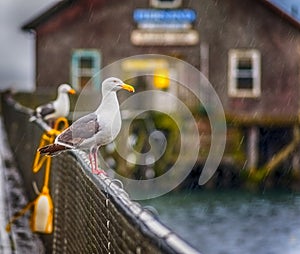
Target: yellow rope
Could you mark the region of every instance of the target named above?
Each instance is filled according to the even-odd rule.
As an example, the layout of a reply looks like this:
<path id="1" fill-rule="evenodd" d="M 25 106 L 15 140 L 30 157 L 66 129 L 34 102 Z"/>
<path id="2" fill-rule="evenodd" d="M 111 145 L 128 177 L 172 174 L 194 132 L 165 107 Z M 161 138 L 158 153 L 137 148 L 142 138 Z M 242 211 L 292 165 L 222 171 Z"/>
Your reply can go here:
<path id="1" fill-rule="evenodd" d="M 35 207 L 31 220 L 32 230 L 37 231 L 34 223 L 37 216 L 36 212 L 38 201 L 42 196 L 46 197 L 50 208 L 48 221 L 47 222 L 47 226 L 44 233 L 52 233 L 52 220 L 53 216 L 52 213 L 53 209 L 52 200 L 50 195 L 48 186 L 49 182 L 51 165 L 51 157 L 41 157 L 39 152 L 36 152 L 33 165 L 33 172 L 35 173 L 39 171 L 46 161 L 45 169 L 45 173 L 44 184 L 41 192 L 36 199 L 30 202 L 23 208 L 14 215 L 10 220 L 6 226 L 6 231 L 10 233 L 12 223 L 13 223 L 22 216 L 33 206 Z M 44 133 L 41 138 L 38 148 L 40 148 L 46 145 L 53 143 L 57 135 L 58 135 L 65 129 L 69 126 L 66 118 L 61 117 L 55 121 L 53 129 Z"/>
<path id="2" fill-rule="evenodd" d="M 33 201 L 29 203 L 23 208 L 14 215 L 7 224 L 5 229 L 6 229 L 7 232 L 10 232 L 11 228 L 11 225 L 18 219 L 26 213 L 27 211 L 28 210 L 34 205 L 35 201 Z"/>
<path id="3" fill-rule="evenodd" d="M 68 123 L 67 119 L 63 117 L 59 118 L 55 121 L 53 129 L 44 133 L 41 138 L 40 144 L 39 144 L 38 148 L 40 148 L 46 145 L 51 144 L 53 143 L 57 135 L 58 135 L 65 129 L 69 126 Z M 44 185 L 48 186 L 51 164 L 51 157 L 47 156 L 48 157 L 45 156 L 41 158 L 40 152 L 36 152 L 36 153 L 33 166 L 33 172 L 36 173 L 41 169 L 45 162 L 46 161 Z"/>

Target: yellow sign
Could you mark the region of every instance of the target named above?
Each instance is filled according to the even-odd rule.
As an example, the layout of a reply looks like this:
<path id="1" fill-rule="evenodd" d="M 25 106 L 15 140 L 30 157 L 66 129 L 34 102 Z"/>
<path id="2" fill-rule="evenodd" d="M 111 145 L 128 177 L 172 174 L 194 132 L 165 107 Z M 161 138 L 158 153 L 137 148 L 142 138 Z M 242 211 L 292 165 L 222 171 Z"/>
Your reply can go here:
<path id="1" fill-rule="evenodd" d="M 163 68 L 155 70 L 154 74 L 153 83 L 156 88 L 161 89 L 166 89 L 168 88 L 170 84 L 169 75 L 169 70 L 165 68 Z"/>
<path id="2" fill-rule="evenodd" d="M 126 60 L 122 62 L 122 69 L 125 71 L 152 71 L 153 69 L 162 68 L 167 68 L 168 64 L 168 63 L 166 60 L 157 58 L 142 58 L 138 59 L 132 59 Z"/>

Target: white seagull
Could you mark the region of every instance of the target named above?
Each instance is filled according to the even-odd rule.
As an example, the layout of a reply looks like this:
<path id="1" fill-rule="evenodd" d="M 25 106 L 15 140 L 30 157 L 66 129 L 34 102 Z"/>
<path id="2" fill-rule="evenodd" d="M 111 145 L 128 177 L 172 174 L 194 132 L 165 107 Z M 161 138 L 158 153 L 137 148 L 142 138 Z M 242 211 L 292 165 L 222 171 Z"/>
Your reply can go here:
<path id="1" fill-rule="evenodd" d="M 70 103 L 68 94 L 73 94 L 77 93 L 75 91 L 70 85 L 66 84 L 61 84 L 58 88 L 58 94 L 56 100 L 43 105 L 38 106 L 34 111 L 32 116 L 30 117 L 29 121 L 33 121 L 37 119 L 37 118 L 41 118 L 45 120 L 46 121 L 51 121 L 56 119 L 60 117 L 67 117 L 69 113 L 70 107 Z"/>
<path id="2" fill-rule="evenodd" d="M 70 149 L 89 150 L 89 158 L 93 174 L 99 174 L 104 172 L 98 168 L 97 157 L 97 152 L 100 147 L 113 141 L 118 134 L 121 128 L 121 117 L 118 100 L 116 92 L 119 90 L 124 89 L 130 92 L 134 92 L 134 88 L 131 86 L 126 84 L 118 78 L 111 77 L 103 81 L 102 86 L 102 101 L 98 108 L 94 112 L 84 116 L 75 121 L 72 125 L 57 136 L 53 144 L 40 148 L 39 153 L 47 155 L 54 155 L 60 152 Z"/>

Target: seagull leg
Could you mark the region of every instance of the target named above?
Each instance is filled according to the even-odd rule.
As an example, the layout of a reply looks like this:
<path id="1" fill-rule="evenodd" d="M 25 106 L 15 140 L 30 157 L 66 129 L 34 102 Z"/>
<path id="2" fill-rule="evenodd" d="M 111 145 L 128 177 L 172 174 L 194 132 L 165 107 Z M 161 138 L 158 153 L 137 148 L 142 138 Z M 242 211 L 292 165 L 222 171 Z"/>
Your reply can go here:
<path id="1" fill-rule="evenodd" d="M 98 168 L 98 164 L 97 155 L 98 148 L 92 148 L 91 150 L 91 154 L 90 152 L 89 157 L 92 169 L 92 173 L 95 174 L 99 175 L 100 174 L 105 174 L 106 176 L 106 172 L 103 170 Z"/>
<path id="2" fill-rule="evenodd" d="M 89 155 L 89 159 L 91 166 L 93 172 L 93 170 L 94 165 L 92 153 L 90 151 Z"/>

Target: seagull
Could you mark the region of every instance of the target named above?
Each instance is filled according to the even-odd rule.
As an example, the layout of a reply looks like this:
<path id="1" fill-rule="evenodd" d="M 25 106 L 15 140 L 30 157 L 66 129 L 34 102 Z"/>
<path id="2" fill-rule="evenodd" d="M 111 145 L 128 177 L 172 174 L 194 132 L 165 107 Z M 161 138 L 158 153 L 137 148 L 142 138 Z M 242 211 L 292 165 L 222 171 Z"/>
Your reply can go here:
<path id="1" fill-rule="evenodd" d="M 74 94 L 76 93 L 74 89 L 72 89 L 70 85 L 66 84 L 61 84 L 58 88 L 58 95 L 55 101 L 50 102 L 46 104 L 38 106 L 34 111 L 32 115 L 29 120 L 30 121 L 34 121 L 39 118 L 41 118 L 46 121 L 51 121 L 56 119 L 60 117 L 64 117 L 68 116 L 70 108 L 70 104 L 68 94 Z"/>
<path id="2" fill-rule="evenodd" d="M 134 88 L 117 78 L 112 77 L 103 81 L 102 86 L 102 100 L 99 106 L 95 111 L 84 116 L 75 121 L 73 124 L 56 137 L 54 143 L 37 150 L 42 154 L 51 156 L 69 149 L 87 150 L 89 153 L 89 158 L 93 174 L 100 174 L 105 172 L 102 170 L 98 169 L 97 156 L 98 148 L 112 142 L 118 134 L 121 128 L 121 117 L 118 100 L 116 92 L 122 89 L 124 89 L 130 92 L 134 92 Z"/>

